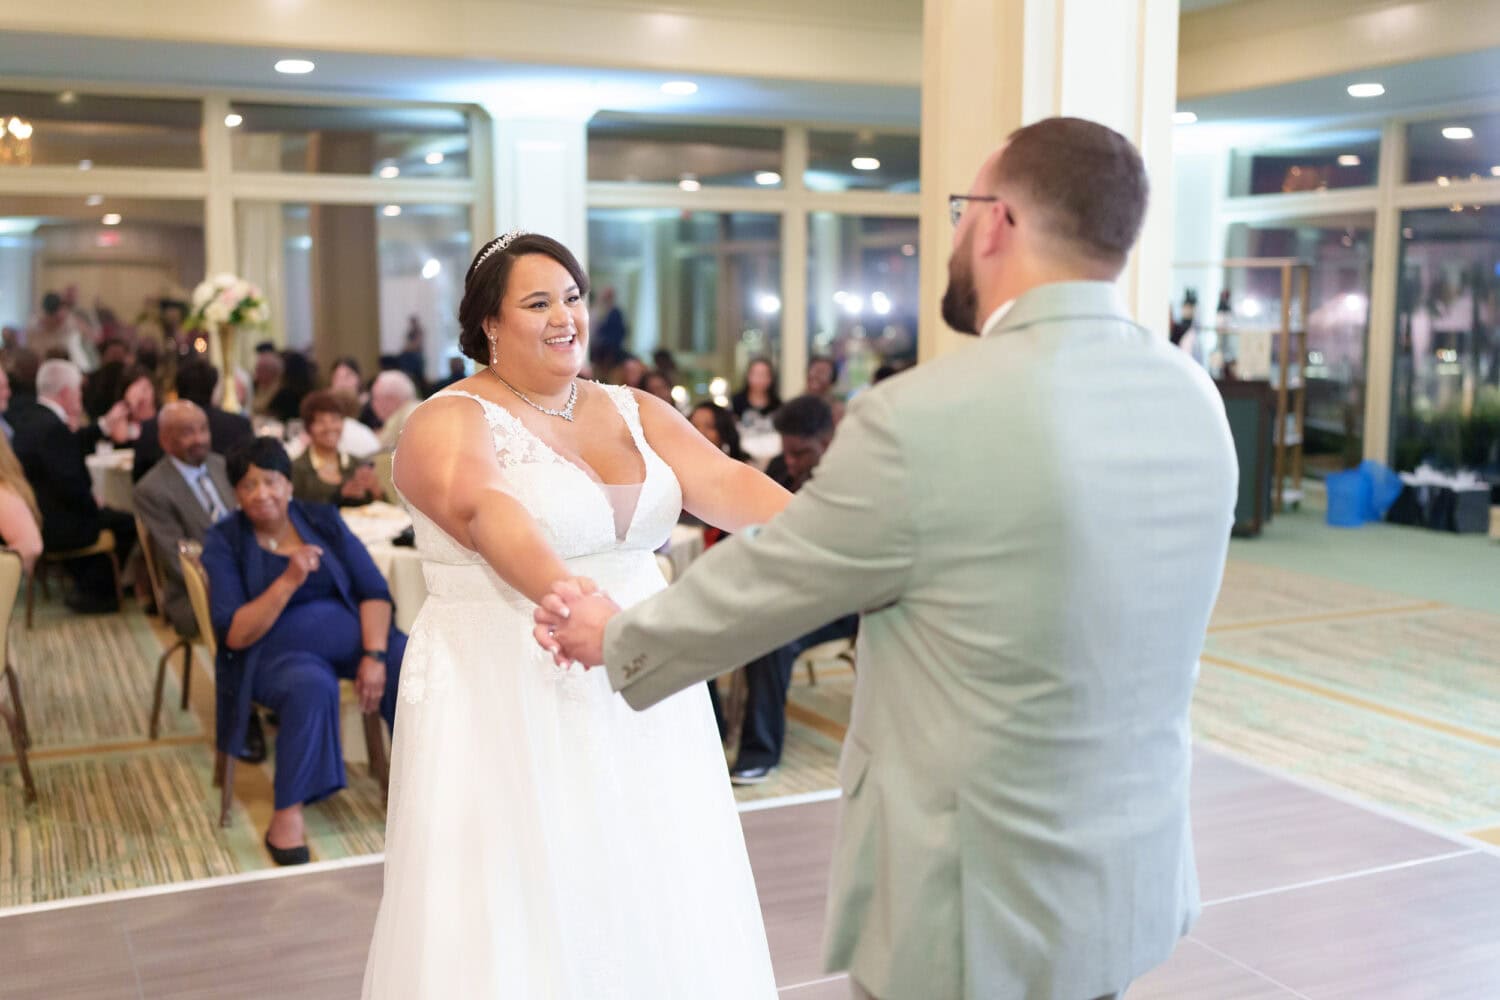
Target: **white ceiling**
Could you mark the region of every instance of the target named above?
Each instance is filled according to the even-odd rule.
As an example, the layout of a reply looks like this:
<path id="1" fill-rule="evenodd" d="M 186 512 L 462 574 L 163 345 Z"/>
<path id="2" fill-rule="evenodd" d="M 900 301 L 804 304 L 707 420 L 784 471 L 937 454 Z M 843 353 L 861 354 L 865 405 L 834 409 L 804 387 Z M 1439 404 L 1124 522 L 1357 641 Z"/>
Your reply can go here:
<path id="1" fill-rule="evenodd" d="M 88 83 L 246 92 L 272 91 L 513 106 L 538 114 L 587 114 L 597 110 L 804 121 L 831 121 L 914 126 L 919 121 L 920 97 L 917 88 L 766 80 L 693 75 L 701 90 L 691 97 L 672 97 L 659 92 L 669 74 L 586 68 L 525 65 L 484 60 L 427 58 L 326 52 L 298 53 L 314 60 L 318 68 L 308 76 L 290 77 L 274 73 L 273 64 L 286 53 L 260 48 L 0 32 L 0 70 L 6 77 L 57 81 L 58 85 L 85 90 Z"/>

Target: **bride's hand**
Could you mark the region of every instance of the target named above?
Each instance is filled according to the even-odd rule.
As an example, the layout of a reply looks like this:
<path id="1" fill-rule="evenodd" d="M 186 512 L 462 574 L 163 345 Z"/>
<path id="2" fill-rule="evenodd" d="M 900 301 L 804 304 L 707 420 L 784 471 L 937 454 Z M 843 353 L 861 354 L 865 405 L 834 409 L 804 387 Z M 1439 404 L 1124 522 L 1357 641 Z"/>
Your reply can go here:
<path id="1" fill-rule="evenodd" d="M 609 620 L 620 608 L 605 595 L 599 593 L 596 583 L 586 578 L 576 578 L 557 582 L 552 593 L 544 597 L 534 613 L 534 638 L 562 667 L 576 661 L 590 667 L 602 663 L 603 629 Z M 581 616 L 574 616 L 575 609 L 584 612 Z"/>

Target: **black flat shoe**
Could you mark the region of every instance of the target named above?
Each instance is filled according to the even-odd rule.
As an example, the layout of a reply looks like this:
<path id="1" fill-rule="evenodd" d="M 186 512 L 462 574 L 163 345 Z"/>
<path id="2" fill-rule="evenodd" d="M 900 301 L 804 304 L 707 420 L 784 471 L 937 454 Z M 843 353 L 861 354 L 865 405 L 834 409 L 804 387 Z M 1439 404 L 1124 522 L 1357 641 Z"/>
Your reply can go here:
<path id="1" fill-rule="evenodd" d="M 745 786 L 758 784 L 767 780 L 775 768 L 768 766 L 737 768 L 730 771 L 730 779 L 732 784 L 738 786 Z"/>
<path id="2" fill-rule="evenodd" d="M 277 865 L 282 866 L 290 866 L 306 864 L 310 862 L 310 855 L 309 848 L 305 845 L 289 848 L 279 848 L 270 843 L 268 833 L 264 840 L 264 845 Z"/>

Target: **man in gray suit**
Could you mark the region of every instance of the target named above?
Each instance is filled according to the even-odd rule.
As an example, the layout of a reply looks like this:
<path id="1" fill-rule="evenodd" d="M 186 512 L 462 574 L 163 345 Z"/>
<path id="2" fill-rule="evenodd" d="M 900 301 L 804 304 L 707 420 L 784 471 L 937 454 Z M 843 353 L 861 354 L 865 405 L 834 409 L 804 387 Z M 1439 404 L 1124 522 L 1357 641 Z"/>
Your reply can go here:
<path id="1" fill-rule="evenodd" d="M 563 657 L 607 665 L 610 683 L 638 710 L 849 610 L 863 611 L 852 716 L 839 767 L 843 814 L 832 865 L 825 960 L 830 969 L 850 969 L 856 995 L 893 1000 L 1090 1000 L 1114 995 L 1169 955 L 1200 909 L 1188 814 L 1191 751 L 1188 712 L 1201 646 L 1222 576 L 1236 490 L 1237 468 L 1221 400 L 1207 376 L 1169 342 L 1131 322 L 1114 286 L 1138 234 L 1148 195 L 1143 163 L 1127 139 L 1093 122 L 1053 118 L 1016 131 L 983 165 L 968 192 L 949 199 L 956 229 L 942 314 L 953 328 L 980 336 L 975 346 L 925 364 L 856 397 L 815 477 L 775 520 L 711 548 L 672 588 L 622 613 L 605 597 L 562 583 L 537 612 L 537 640 Z"/>
<path id="2" fill-rule="evenodd" d="M 238 507 L 236 497 L 227 475 L 224 457 L 210 451 L 211 435 L 207 413 L 192 401 L 178 400 L 163 407 L 158 416 L 160 444 L 165 454 L 135 486 L 134 495 L 136 510 L 148 530 L 158 566 L 164 579 L 164 613 L 180 636 L 196 636 L 197 626 L 185 588 L 178 553 L 178 542 L 185 539 L 201 542 L 212 523 Z"/>

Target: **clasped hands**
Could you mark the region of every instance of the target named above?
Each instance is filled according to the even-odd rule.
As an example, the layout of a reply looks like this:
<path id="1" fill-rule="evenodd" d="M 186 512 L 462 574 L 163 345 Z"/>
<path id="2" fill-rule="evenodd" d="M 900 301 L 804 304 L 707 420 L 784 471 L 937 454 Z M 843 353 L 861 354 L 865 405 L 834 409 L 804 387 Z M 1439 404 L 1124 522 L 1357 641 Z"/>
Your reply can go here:
<path id="1" fill-rule="evenodd" d="M 537 642 L 550 653 L 559 666 L 566 666 L 576 661 L 589 668 L 603 663 L 604 630 L 609 620 L 620 611 L 619 606 L 606 595 L 600 592 L 592 580 L 583 577 L 556 582 L 551 593 L 544 597 L 534 613 L 535 626 L 533 634 Z"/>

